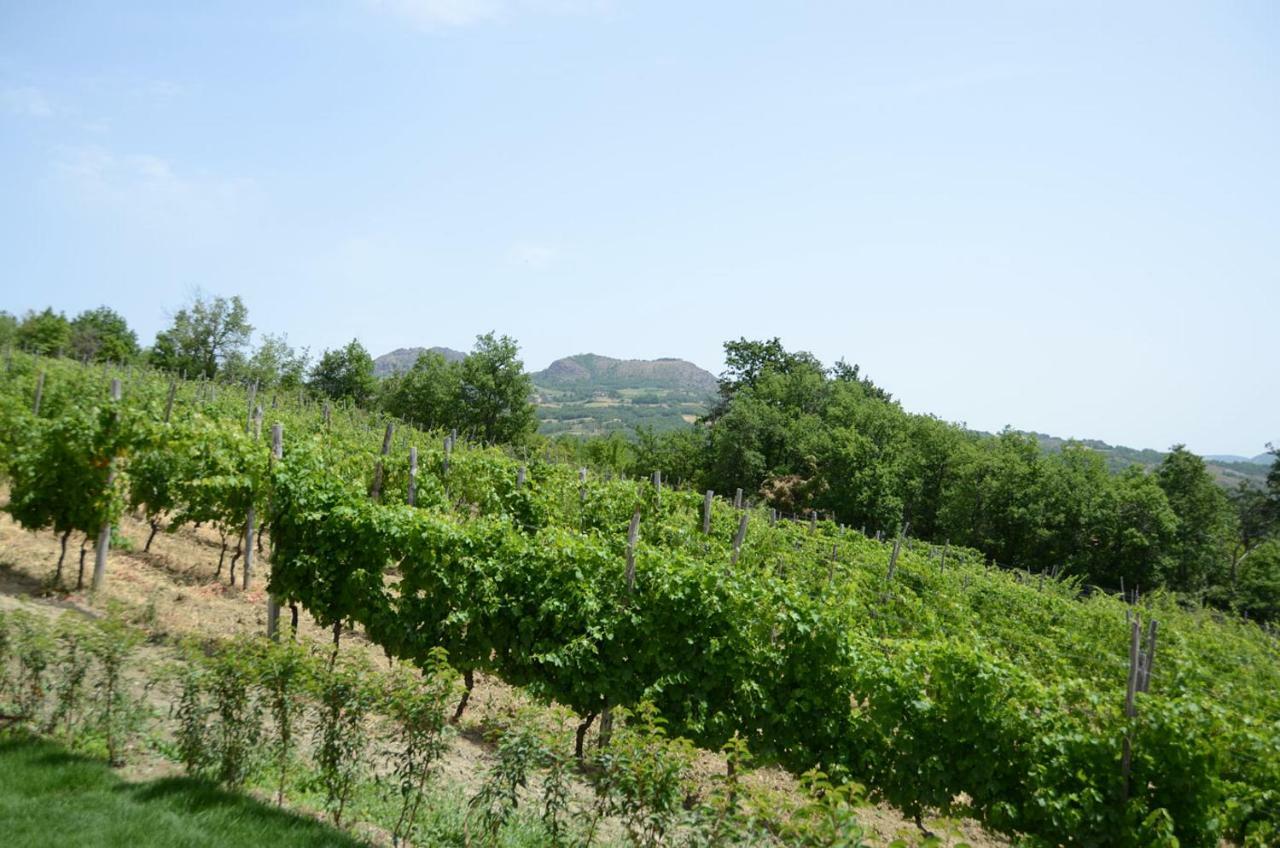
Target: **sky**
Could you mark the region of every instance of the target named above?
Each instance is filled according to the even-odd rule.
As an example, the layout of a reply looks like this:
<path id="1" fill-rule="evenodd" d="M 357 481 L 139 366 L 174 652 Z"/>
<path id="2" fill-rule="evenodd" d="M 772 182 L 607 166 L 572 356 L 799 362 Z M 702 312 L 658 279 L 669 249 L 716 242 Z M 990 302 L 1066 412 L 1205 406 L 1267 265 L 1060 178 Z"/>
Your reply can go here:
<path id="1" fill-rule="evenodd" d="M 71 314 L 106 303 L 126 315 L 146 344 L 195 293 L 243 296 L 254 325 L 317 353 L 358 337 L 374 356 L 405 345 L 468 348 L 489 329 L 517 338 L 530 370 L 582 351 L 627 358 L 682 357 L 719 372 L 724 340 L 774 337 L 827 361 L 854 361 L 910 409 L 987 430 L 1024 429 L 1162 449 L 1181 442 L 1202 453 L 1259 454 L 1280 429 L 1280 3 L 1263 2 L 660 2 L 656 0 L 314 0 L 297 3 L 0 2 L 0 308 L 16 314 L 50 305 Z"/>

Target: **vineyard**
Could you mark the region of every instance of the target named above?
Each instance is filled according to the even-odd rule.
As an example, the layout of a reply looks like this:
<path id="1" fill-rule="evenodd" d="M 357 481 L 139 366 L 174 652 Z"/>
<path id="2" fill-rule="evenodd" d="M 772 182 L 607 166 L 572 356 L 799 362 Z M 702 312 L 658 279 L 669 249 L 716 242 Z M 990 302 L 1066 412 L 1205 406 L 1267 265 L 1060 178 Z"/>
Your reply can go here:
<path id="1" fill-rule="evenodd" d="M 9 512 L 25 529 L 53 531 L 62 545 L 56 583 L 97 588 L 113 580 L 112 531 L 126 513 L 144 517 L 154 534 L 196 525 L 217 531 L 229 579 L 243 587 L 266 586 L 270 634 L 287 647 L 291 621 L 304 614 L 331 631 L 335 648 L 353 632 L 422 671 L 416 685 L 394 680 L 371 685 L 344 664 L 307 672 L 317 703 L 334 705 L 332 733 L 315 743 L 340 791 L 344 748 L 359 736 L 338 692 L 404 688 L 417 692 L 376 709 L 417 708 L 400 718 L 405 750 L 434 750 L 442 711 L 462 714 L 477 671 L 572 711 L 578 731 L 565 747 L 534 745 L 543 783 L 591 756 L 587 743 L 639 759 L 653 749 L 679 761 L 681 738 L 708 750 L 727 748 L 810 777 L 829 805 L 856 784 L 914 817 L 966 816 L 1031 845 L 1270 845 L 1280 841 L 1280 645 L 1268 629 L 1159 594 L 1107 596 L 1055 575 L 993 568 L 975 551 L 898 536 L 880 540 L 814 515 L 783 516 L 741 498 L 670 487 L 661 477 L 626 480 L 564 463 L 549 449 L 527 453 L 469 441 L 466 433 L 427 432 L 296 393 L 268 396 L 247 388 L 10 354 L 0 378 L 0 473 L 9 483 Z M 289 650 L 259 647 L 245 660 L 285 675 Z M 625 828 L 635 844 L 670 844 L 666 824 Z M 742 832 L 706 826 L 707 844 L 746 844 Z M 196 688 L 187 703 L 194 715 L 210 692 Z M 216 681 L 221 653 L 200 673 Z M 410 756 L 404 768 L 418 776 L 424 767 Z"/>

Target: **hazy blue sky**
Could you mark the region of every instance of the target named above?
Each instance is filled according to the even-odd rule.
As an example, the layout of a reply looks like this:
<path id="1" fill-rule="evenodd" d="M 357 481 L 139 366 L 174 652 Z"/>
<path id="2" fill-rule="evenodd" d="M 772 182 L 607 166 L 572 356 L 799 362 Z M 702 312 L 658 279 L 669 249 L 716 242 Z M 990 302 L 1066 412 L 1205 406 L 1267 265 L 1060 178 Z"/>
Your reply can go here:
<path id="1" fill-rule="evenodd" d="M 299 3 L 0 2 L 0 309 L 118 307 L 148 341 L 194 290 L 244 296 L 255 325 L 318 351 L 358 336 L 375 355 L 400 346 L 441 344 L 466 349 L 489 328 L 517 337 L 533 370 L 558 356 L 589 351 L 624 357 L 682 356 L 718 372 L 724 339 L 780 335 L 788 346 L 859 363 L 912 409 L 992 430 L 1006 425 L 1161 449 L 1179 440 L 1202 452 L 1259 453 L 1280 428 L 1280 2 L 1039 3 L 659 2 L 652 0 L 334 0 Z"/>

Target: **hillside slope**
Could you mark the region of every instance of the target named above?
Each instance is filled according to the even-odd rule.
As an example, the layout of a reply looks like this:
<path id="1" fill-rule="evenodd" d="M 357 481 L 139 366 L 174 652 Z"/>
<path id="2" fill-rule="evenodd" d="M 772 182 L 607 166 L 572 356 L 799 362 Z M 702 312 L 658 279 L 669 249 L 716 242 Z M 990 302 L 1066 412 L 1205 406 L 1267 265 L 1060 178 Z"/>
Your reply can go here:
<path id="1" fill-rule="evenodd" d="M 449 361 L 460 361 L 466 357 L 465 353 L 445 347 L 436 346 L 429 348 L 420 347 L 400 348 L 374 358 L 374 372 L 376 377 L 383 377 L 398 373 L 402 373 L 410 369 L 421 355 L 428 352 L 440 353 Z"/>
<path id="2" fill-rule="evenodd" d="M 540 430 L 545 434 L 568 433 L 593 435 L 616 431 L 629 431 L 633 426 L 644 425 L 664 430 L 685 426 L 704 413 L 717 385 L 715 376 L 689 361 L 675 358 L 661 358 L 653 360 L 624 360 L 588 353 L 558 359 L 545 369 L 532 375 L 536 389 Z"/>

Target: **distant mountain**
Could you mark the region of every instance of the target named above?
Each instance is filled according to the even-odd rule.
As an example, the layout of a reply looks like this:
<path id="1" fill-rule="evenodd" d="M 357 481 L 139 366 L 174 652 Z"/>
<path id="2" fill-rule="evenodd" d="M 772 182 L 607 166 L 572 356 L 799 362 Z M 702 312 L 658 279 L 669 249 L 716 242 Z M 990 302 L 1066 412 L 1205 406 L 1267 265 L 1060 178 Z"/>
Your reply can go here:
<path id="1" fill-rule="evenodd" d="M 401 348 L 382 355 L 374 359 L 374 376 L 383 377 L 407 371 L 415 364 L 420 355 L 429 352 L 441 353 L 447 361 L 460 361 L 465 358 L 466 354 L 446 347 L 434 347 L 428 348 L 415 347 L 411 348 Z"/>
<path id="2" fill-rule="evenodd" d="M 1203 457 L 1210 472 L 1221 486 L 1233 488 L 1242 480 L 1257 485 L 1264 484 L 1269 469 L 1274 458 L 1272 454 L 1266 453 L 1252 458 L 1238 457 L 1230 455 L 1216 455 Z M 1111 471 L 1120 471 L 1131 464 L 1150 469 L 1158 466 L 1167 453 L 1150 449 L 1138 449 L 1122 446 L 1114 446 L 1100 440 L 1086 439 L 1076 439 L 1079 443 L 1101 453 Z M 1042 449 L 1049 452 L 1059 451 L 1069 440 L 1041 433 L 1032 432 L 1039 442 Z"/>
<path id="3" fill-rule="evenodd" d="M 588 386 L 596 390 L 631 389 L 642 388 L 694 393 L 704 400 L 716 391 L 717 381 L 714 375 L 690 362 L 675 358 L 661 358 L 653 360 L 624 360 L 588 353 L 558 359 L 547 368 L 532 375 L 535 385 L 553 388 L 579 388 Z"/>
<path id="4" fill-rule="evenodd" d="M 717 387 L 715 376 L 690 362 L 674 358 L 661 358 L 653 360 L 624 360 L 588 353 L 558 359 L 545 369 L 531 375 L 536 388 L 540 430 L 546 434 L 569 433 L 581 435 L 597 435 L 615 431 L 629 432 L 634 426 L 650 426 L 660 431 L 686 426 L 705 413 Z"/>
<path id="5" fill-rule="evenodd" d="M 1240 463 L 1261 465 L 1270 467 L 1274 459 L 1274 455 L 1270 453 L 1264 453 L 1253 457 L 1248 457 L 1237 455 L 1206 455 L 1204 458 L 1208 461 L 1236 464 Z"/>

